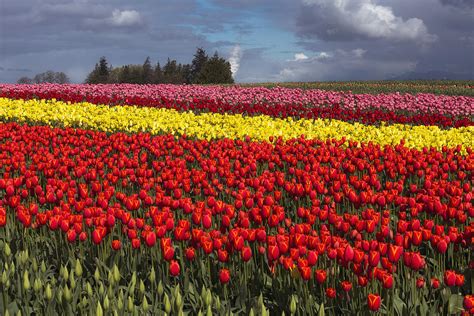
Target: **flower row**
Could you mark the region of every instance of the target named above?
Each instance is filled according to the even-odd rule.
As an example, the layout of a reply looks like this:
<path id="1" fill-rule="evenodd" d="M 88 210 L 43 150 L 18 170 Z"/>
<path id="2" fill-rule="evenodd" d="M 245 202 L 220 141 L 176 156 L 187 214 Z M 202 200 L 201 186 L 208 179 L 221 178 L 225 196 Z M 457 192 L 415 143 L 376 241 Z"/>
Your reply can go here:
<path id="1" fill-rule="evenodd" d="M 228 113 L 250 115 L 268 115 L 274 117 L 290 117 L 314 119 L 321 118 L 335 119 L 352 122 L 354 121 L 366 124 L 377 124 L 381 122 L 449 127 L 473 126 L 474 98 L 470 97 L 423 94 L 412 95 L 404 94 L 359 95 L 347 93 L 317 90 L 309 90 L 278 88 L 252 88 L 209 86 L 142 85 L 53 85 L 49 84 L 39 85 L 14 85 L 2 84 L 0 88 L 0 97 L 20 99 L 54 99 L 73 102 L 87 102 L 106 105 L 129 104 L 149 107 L 172 108 L 182 111 L 190 110 L 199 112 L 208 111 L 218 113 Z"/>
<path id="2" fill-rule="evenodd" d="M 364 142 L 370 142 L 383 146 L 404 143 L 405 147 L 420 149 L 433 147 L 440 150 L 444 147 L 457 147 L 463 153 L 470 152 L 474 144 L 474 126 L 443 130 L 435 126 L 383 125 L 379 127 L 335 120 L 320 119 L 314 120 L 305 119 L 295 120 L 291 118 L 281 119 L 263 115 L 250 117 L 246 116 L 210 113 L 195 114 L 191 112 L 181 112 L 170 109 L 127 106 L 118 106 L 112 107 L 87 103 L 72 104 L 53 100 L 20 100 L 0 98 L 0 119 L 9 121 L 28 122 L 53 126 L 80 127 L 96 130 L 110 132 L 122 131 L 129 132 L 148 132 L 152 134 L 170 134 L 187 135 L 207 140 L 221 138 L 242 139 L 249 137 L 254 140 L 261 140 L 266 141 L 280 137 L 285 140 L 299 137 L 303 134 L 306 139 L 317 139 L 324 140 L 330 138 L 338 139 L 345 143 L 349 141 Z"/>

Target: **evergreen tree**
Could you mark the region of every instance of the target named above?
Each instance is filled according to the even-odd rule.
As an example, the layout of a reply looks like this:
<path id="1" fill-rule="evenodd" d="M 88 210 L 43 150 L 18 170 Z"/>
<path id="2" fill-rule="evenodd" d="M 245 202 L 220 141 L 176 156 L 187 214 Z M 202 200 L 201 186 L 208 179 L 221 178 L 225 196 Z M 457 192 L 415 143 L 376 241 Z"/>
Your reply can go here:
<path id="1" fill-rule="evenodd" d="M 24 76 L 20 78 L 19 78 L 17 82 L 19 84 L 32 84 L 33 82 L 33 80 L 31 78 Z"/>
<path id="2" fill-rule="evenodd" d="M 98 64 L 96 64 L 94 70 L 90 73 L 89 74 L 86 79 L 86 83 L 94 84 L 99 83 L 107 83 L 109 80 L 109 74 L 111 70 L 111 68 L 109 68 L 108 63 L 105 57 L 103 55 L 100 59 Z"/>
<path id="3" fill-rule="evenodd" d="M 151 58 L 147 57 L 142 67 L 142 83 L 147 84 L 151 84 L 153 80 L 153 72 L 151 64 L 150 59 Z"/>
<path id="4" fill-rule="evenodd" d="M 158 62 L 154 70 L 153 82 L 156 84 L 159 84 L 164 82 L 164 78 L 162 69 L 161 68 L 160 63 Z"/>
<path id="5" fill-rule="evenodd" d="M 203 48 L 197 48 L 196 52 L 192 61 L 190 69 L 190 82 L 197 83 L 196 81 L 205 64 L 206 64 L 208 60 L 208 56 Z"/>
<path id="6" fill-rule="evenodd" d="M 206 84 L 234 83 L 230 63 L 223 58 L 218 56 L 217 52 L 215 52 L 214 56 L 208 60 L 199 74 L 197 78 L 197 83 Z"/>
<path id="7" fill-rule="evenodd" d="M 130 70 L 128 65 L 126 65 L 122 67 L 119 75 L 119 82 L 122 83 L 129 83 L 130 81 Z"/>

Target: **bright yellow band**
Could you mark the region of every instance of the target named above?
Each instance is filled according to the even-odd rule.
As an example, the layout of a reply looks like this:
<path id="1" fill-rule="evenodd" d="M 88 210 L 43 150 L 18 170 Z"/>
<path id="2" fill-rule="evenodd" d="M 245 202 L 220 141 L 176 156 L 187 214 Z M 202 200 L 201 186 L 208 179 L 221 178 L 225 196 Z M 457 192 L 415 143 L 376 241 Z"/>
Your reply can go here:
<path id="1" fill-rule="evenodd" d="M 474 146 L 474 126 L 443 130 L 436 126 L 414 126 L 402 124 L 375 126 L 325 119 L 312 120 L 306 119 L 281 119 L 263 115 L 253 117 L 231 114 L 179 112 L 171 109 L 129 106 L 115 106 L 97 105 L 85 102 L 72 104 L 55 100 L 16 100 L 4 98 L 0 98 L 0 120 L 9 121 L 38 123 L 53 126 L 61 126 L 78 127 L 108 132 L 149 132 L 153 134 L 184 134 L 207 140 L 219 138 L 243 139 L 246 135 L 255 140 L 268 140 L 270 136 L 281 136 L 285 139 L 296 138 L 304 134 L 307 139 L 340 139 L 344 137 L 348 140 L 363 142 L 371 142 L 382 145 L 398 145 L 403 138 L 406 147 L 421 149 L 425 147 L 433 147 L 440 149 L 444 146 L 451 147 L 462 146 L 465 153 L 465 148 Z"/>

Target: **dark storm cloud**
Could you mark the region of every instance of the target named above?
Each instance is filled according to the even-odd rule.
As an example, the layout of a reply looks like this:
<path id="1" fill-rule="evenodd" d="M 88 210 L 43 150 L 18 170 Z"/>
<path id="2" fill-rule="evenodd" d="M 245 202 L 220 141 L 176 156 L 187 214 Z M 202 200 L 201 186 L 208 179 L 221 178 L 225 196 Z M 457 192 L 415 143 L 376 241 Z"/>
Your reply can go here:
<path id="1" fill-rule="evenodd" d="M 462 8 L 468 8 L 473 9 L 474 7 L 474 1 L 470 0 L 440 0 L 442 4 L 447 5 L 449 5 Z"/>
<path id="2" fill-rule="evenodd" d="M 142 62 L 149 55 L 153 62 L 164 62 L 168 57 L 175 58 L 180 62 L 189 62 L 196 47 L 203 46 L 209 53 L 217 49 L 221 55 L 234 58 L 239 70 L 236 75 L 237 81 L 379 79 L 383 79 L 409 72 L 443 71 L 474 78 L 474 9 L 472 0 L 298 0 L 238 0 L 232 1 L 210 0 L 149 1 L 101 0 L 17 0 L 0 2 L 0 81 L 15 81 L 29 70 L 31 75 L 48 70 L 65 71 L 74 81 L 81 82 L 100 57 L 104 54 L 113 66 Z"/>

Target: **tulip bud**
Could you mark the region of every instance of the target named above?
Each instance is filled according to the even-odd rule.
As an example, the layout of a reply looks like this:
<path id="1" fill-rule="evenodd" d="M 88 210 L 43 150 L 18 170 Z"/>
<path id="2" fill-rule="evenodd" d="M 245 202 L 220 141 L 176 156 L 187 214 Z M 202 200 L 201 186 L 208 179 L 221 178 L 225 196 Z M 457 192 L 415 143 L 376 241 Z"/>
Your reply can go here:
<path id="1" fill-rule="evenodd" d="M 182 304 L 182 298 L 180 293 L 178 292 L 175 298 L 176 309 L 177 308 L 179 310 Z"/>
<path id="2" fill-rule="evenodd" d="M 25 270 L 24 274 L 23 275 L 23 287 L 25 290 L 29 290 L 31 287 L 28 274 L 28 270 Z"/>
<path id="3" fill-rule="evenodd" d="M 145 291 L 145 286 L 143 280 L 140 279 L 139 284 L 139 292 L 143 295 Z"/>
<path id="4" fill-rule="evenodd" d="M 133 312 L 134 308 L 134 304 L 131 296 L 128 296 L 128 301 L 127 308 L 130 313 Z"/>
<path id="5" fill-rule="evenodd" d="M 86 307 L 88 304 L 88 300 L 86 296 L 85 295 L 82 299 L 81 305 L 83 306 L 81 307 Z"/>
<path id="6" fill-rule="evenodd" d="M 135 289 L 136 281 L 137 275 L 136 277 L 136 272 L 133 272 L 131 280 L 129 286 L 131 294 L 132 293 L 133 293 Z"/>
<path id="7" fill-rule="evenodd" d="M 158 293 L 160 298 L 162 296 L 164 292 L 163 284 L 162 286 L 162 282 L 160 279 L 158 286 Z"/>
<path id="8" fill-rule="evenodd" d="M 9 258 L 11 254 L 11 250 L 9 244 L 7 243 L 5 243 L 4 249 L 4 253 L 7 258 Z"/>
<path id="9" fill-rule="evenodd" d="M 53 296 L 50 284 L 48 283 L 46 287 L 45 294 L 48 301 L 52 301 L 50 300 L 54 297 Z"/>
<path id="10" fill-rule="evenodd" d="M 57 299 L 59 303 L 62 303 L 63 299 L 62 300 L 63 295 L 63 291 L 61 287 L 60 286 L 56 292 L 57 298 Z"/>
<path id="11" fill-rule="evenodd" d="M 16 268 L 15 264 L 16 263 L 12 262 L 10 267 L 10 271 L 11 275 L 15 274 Z"/>
<path id="12" fill-rule="evenodd" d="M 103 312 L 102 307 L 99 301 L 97 304 L 96 312 L 96 316 L 103 316 Z"/>
<path id="13" fill-rule="evenodd" d="M 294 315 L 296 311 L 297 306 L 296 305 L 296 300 L 294 295 L 292 295 L 290 303 L 290 311 L 292 315 Z"/>
<path id="14" fill-rule="evenodd" d="M 10 316 L 10 314 L 8 309 L 6 309 L 5 312 L 5 316 Z"/>
<path id="15" fill-rule="evenodd" d="M 105 290 L 102 281 L 99 286 L 99 293 L 101 296 L 104 295 Z"/>
<path id="16" fill-rule="evenodd" d="M 114 289 L 112 285 L 110 283 L 107 290 L 107 294 L 109 297 L 113 297 L 114 295 Z"/>
<path id="17" fill-rule="evenodd" d="M 18 310 L 16 314 L 16 316 L 21 316 L 22 315 L 21 310 Z"/>
<path id="18" fill-rule="evenodd" d="M 203 314 L 201 310 L 200 309 L 197 315 L 198 316 L 203 316 Z"/>
<path id="19" fill-rule="evenodd" d="M 117 306 L 118 310 L 122 310 L 124 306 L 123 298 L 119 296 L 118 300 L 117 301 Z"/>
<path id="20" fill-rule="evenodd" d="M 63 292 L 64 298 L 65 298 L 68 303 L 72 298 L 72 294 L 69 288 L 66 283 Z"/>
<path id="21" fill-rule="evenodd" d="M 155 282 L 156 278 L 154 267 L 152 265 L 152 267 L 149 277 L 150 282 L 153 283 Z"/>
<path id="22" fill-rule="evenodd" d="M 44 260 L 42 260 L 40 268 L 42 273 L 45 273 L 46 271 L 46 266 Z"/>
<path id="23" fill-rule="evenodd" d="M 41 282 L 37 277 L 34 282 L 34 284 L 33 288 L 35 292 L 39 292 L 42 287 L 42 283 Z"/>
<path id="24" fill-rule="evenodd" d="M 34 272 L 37 272 L 38 270 L 38 266 L 37 261 L 35 257 L 33 257 L 32 262 L 32 267 Z"/>
<path id="25" fill-rule="evenodd" d="M 107 294 L 104 299 L 104 309 L 107 310 L 109 309 L 110 305 L 109 299 Z"/>
<path id="26" fill-rule="evenodd" d="M 89 297 L 91 297 L 93 295 L 93 291 L 91 286 L 89 282 L 87 282 L 86 285 L 86 291 Z"/>
<path id="27" fill-rule="evenodd" d="M 178 314 L 178 316 L 184 316 L 183 310 L 181 309 L 179 309 Z"/>
<path id="28" fill-rule="evenodd" d="M 74 271 L 71 271 L 69 279 L 72 290 L 73 288 L 74 290 L 76 286 L 75 275 Z"/>
<path id="29" fill-rule="evenodd" d="M 210 305 L 208 306 L 207 307 L 207 311 L 206 316 L 212 316 L 212 310 Z"/>
<path id="30" fill-rule="evenodd" d="M 121 275 L 120 277 L 120 272 L 116 264 L 115 263 L 112 269 L 113 271 L 113 275 L 114 281 L 118 283 L 120 281 Z"/>
<path id="31" fill-rule="evenodd" d="M 149 308 L 148 302 L 145 295 L 143 297 L 142 307 L 145 312 L 147 312 Z"/>
<path id="32" fill-rule="evenodd" d="M 251 308 L 249 314 L 249 316 L 254 316 L 255 315 L 253 309 L 254 308 Z"/>
<path id="33" fill-rule="evenodd" d="M 8 280 L 8 277 L 5 270 L 4 270 L 1 277 L 1 282 L 2 284 L 6 284 Z"/>
<path id="34" fill-rule="evenodd" d="M 263 297 L 262 292 L 259 296 L 258 301 L 258 306 L 261 307 L 264 305 Z"/>
<path id="35" fill-rule="evenodd" d="M 83 272 L 81 263 L 80 263 L 79 259 L 76 259 L 75 268 L 75 274 L 79 277 L 81 277 Z"/>
<path id="36" fill-rule="evenodd" d="M 164 299 L 165 312 L 168 314 L 171 312 L 171 304 L 168 296 L 165 292 Z"/>
<path id="37" fill-rule="evenodd" d="M 69 278 L 69 272 L 67 268 L 67 267 L 68 266 L 64 267 L 63 272 L 63 279 L 66 280 Z"/>
<path id="38" fill-rule="evenodd" d="M 206 293 L 206 298 L 205 300 L 206 306 L 211 306 L 212 302 L 212 295 L 210 290 L 208 289 Z"/>
<path id="39" fill-rule="evenodd" d="M 96 282 L 99 282 L 100 280 L 100 273 L 97 267 L 96 268 L 94 274 L 94 278 Z"/>

